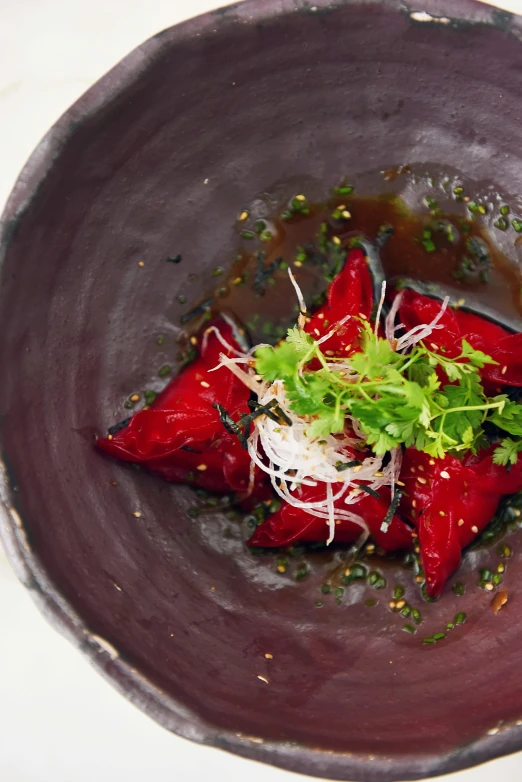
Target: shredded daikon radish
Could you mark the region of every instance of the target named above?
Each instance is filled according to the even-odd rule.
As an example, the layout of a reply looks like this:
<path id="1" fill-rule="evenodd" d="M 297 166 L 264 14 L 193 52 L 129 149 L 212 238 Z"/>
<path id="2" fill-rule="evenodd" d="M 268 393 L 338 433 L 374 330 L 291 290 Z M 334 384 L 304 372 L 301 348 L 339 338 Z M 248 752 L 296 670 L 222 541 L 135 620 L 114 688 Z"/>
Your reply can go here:
<path id="1" fill-rule="evenodd" d="M 386 281 L 384 280 L 381 287 L 381 294 L 377 311 L 375 320 L 374 329 L 374 335 L 377 340 L 378 332 L 382 310 L 384 304 L 386 291 Z"/>
<path id="2" fill-rule="evenodd" d="M 385 331 L 386 337 L 394 350 L 395 336 L 395 331 L 399 328 L 394 326 L 396 317 L 403 298 L 403 292 L 401 291 L 395 298 L 392 304 L 392 306 L 385 320 Z"/>
<path id="3" fill-rule="evenodd" d="M 205 331 L 203 336 L 202 345 L 202 351 L 204 351 L 207 347 L 210 334 L 214 333 L 222 346 L 230 352 L 238 356 L 244 356 L 243 352 L 239 351 L 228 343 L 224 338 L 218 328 L 214 326 L 209 326 Z"/>
<path id="4" fill-rule="evenodd" d="M 289 277 L 296 292 L 299 304 L 301 314 L 306 314 L 307 310 L 306 303 L 300 288 L 290 268 L 288 270 Z"/>

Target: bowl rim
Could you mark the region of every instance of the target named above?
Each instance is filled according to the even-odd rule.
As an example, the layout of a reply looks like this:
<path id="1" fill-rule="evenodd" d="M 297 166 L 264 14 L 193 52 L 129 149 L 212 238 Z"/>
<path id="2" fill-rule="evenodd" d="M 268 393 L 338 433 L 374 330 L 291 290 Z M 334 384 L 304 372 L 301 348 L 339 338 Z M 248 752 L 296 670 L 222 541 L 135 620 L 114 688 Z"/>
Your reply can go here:
<path id="1" fill-rule="evenodd" d="M 91 632 L 81 617 L 61 594 L 31 547 L 10 486 L 8 466 L 0 460 L 0 537 L 13 570 L 50 624 L 78 648 L 104 677 L 134 704 L 168 730 L 197 743 L 222 749 L 246 758 L 263 762 L 294 772 L 336 780 L 359 780 L 363 782 L 387 782 L 418 779 L 454 772 L 522 749 L 522 720 L 493 729 L 469 744 L 449 753 L 388 756 L 338 752 L 286 742 L 266 741 L 260 737 L 219 729 L 153 684 L 135 668 L 120 658 L 118 650 L 105 639 Z M 154 60 L 173 44 L 212 34 L 219 23 L 219 31 L 238 24 L 254 24 L 292 13 L 315 13 L 352 5 L 389 8 L 410 18 L 411 23 L 427 25 L 484 25 L 498 28 L 522 41 L 522 18 L 475 0 L 374 0 L 314 0 L 313 4 L 304 0 L 245 0 L 206 13 L 161 31 L 138 46 L 96 82 L 63 114 L 42 139 L 19 174 L 0 219 L 0 271 L 14 232 L 31 206 L 39 188 L 53 168 L 61 152 L 80 124 L 109 104 L 122 90 L 136 82 Z"/>

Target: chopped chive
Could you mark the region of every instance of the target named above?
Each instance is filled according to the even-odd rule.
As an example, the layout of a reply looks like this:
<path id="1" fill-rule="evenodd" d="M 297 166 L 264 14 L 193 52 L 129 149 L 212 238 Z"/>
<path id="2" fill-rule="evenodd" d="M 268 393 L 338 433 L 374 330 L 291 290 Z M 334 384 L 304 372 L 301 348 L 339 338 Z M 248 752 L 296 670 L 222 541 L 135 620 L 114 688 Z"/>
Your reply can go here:
<path id="1" fill-rule="evenodd" d="M 425 645 L 431 644 L 435 644 L 436 642 L 435 638 L 431 637 L 433 638 L 424 638 L 422 643 Z"/>
<path id="2" fill-rule="evenodd" d="M 460 612 L 455 616 L 454 623 L 457 625 L 462 625 L 466 622 L 467 618 L 467 616 L 464 612 Z"/>
<path id="3" fill-rule="evenodd" d="M 404 588 L 400 585 L 397 585 L 394 589 L 393 594 L 393 598 L 395 599 L 399 599 L 403 597 L 405 592 Z"/>
<path id="4" fill-rule="evenodd" d="M 499 217 L 494 223 L 494 227 L 502 231 L 506 231 L 509 227 L 509 223 L 507 219 L 504 217 Z"/>
<path id="5" fill-rule="evenodd" d="M 298 581 L 304 579 L 308 574 L 309 573 L 308 568 L 306 564 L 303 564 L 296 570 L 295 575 L 295 579 Z"/>
<path id="6" fill-rule="evenodd" d="M 168 256 L 165 260 L 170 263 L 178 264 L 182 261 L 182 257 L 181 254 L 177 254 L 179 255 L 172 256 Z"/>
<path id="7" fill-rule="evenodd" d="M 436 641 L 438 641 L 446 638 L 446 633 L 444 632 L 440 632 L 433 635 L 433 639 Z"/>
<path id="8" fill-rule="evenodd" d="M 501 215 L 505 216 L 509 215 L 510 209 L 509 205 L 502 205 L 499 210 Z"/>
<path id="9" fill-rule="evenodd" d="M 370 487 L 363 484 L 359 484 L 358 488 L 372 496 L 378 499 L 381 499 L 379 494 L 374 490 Z"/>
<path id="10" fill-rule="evenodd" d="M 353 460 L 346 463 L 337 464 L 335 469 L 339 472 L 346 470 L 361 464 L 362 463 L 358 460 Z"/>
<path id="11" fill-rule="evenodd" d="M 165 364 L 158 370 L 158 374 L 160 377 L 164 377 L 170 374 L 172 370 L 171 366 L 167 364 Z"/>
<path id="12" fill-rule="evenodd" d="M 416 630 L 414 626 L 410 624 L 407 624 L 403 626 L 403 631 L 404 631 L 410 634 L 415 634 L 416 632 Z"/>
<path id="13" fill-rule="evenodd" d="M 407 618 L 412 614 L 412 610 L 410 606 L 406 605 L 401 611 L 401 616 L 405 617 L 403 618 Z"/>
<path id="14" fill-rule="evenodd" d="M 518 233 L 522 232 L 522 220 L 515 218 L 514 218 L 511 223 L 515 231 Z"/>
<path id="15" fill-rule="evenodd" d="M 192 518 L 195 518 L 199 516 L 199 510 L 196 508 L 190 508 L 187 512 L 188 516 Z"/>
<path id="16" fill-rule="evenodd" d="M 453 585 L 452 589 L 453 591 L 456 595 L 461 596 L 465 593 L 465 587 L 462 583 L 458 582 L 457 583 Z"/>
<path id="17" fill-rule="evenodd" d="M 330 594 L 331 590 L 331 586 L 330 585 L 325 583 L 321 587 L 321 592 L 326 595 L 326 594 Z"/>

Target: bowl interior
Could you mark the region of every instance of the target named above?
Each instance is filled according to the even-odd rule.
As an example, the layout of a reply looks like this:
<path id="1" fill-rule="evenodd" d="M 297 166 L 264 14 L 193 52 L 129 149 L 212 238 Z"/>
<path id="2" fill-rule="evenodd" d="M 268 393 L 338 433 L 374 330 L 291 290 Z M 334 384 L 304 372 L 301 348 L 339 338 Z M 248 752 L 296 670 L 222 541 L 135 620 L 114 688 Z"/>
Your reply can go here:
<path id="1" fill-rule="evenodd" d="M 0 392 L 3 450 L 11 496 L 55 605 L 64 598 L 92 634 L 107 640 L 119 654 L 103 655 L 104 670 L 159 718 L 171 708 L 177 719 L 163 721 L 185 734 L 302 770 L 340 777 L 401 778 L 450 769 L 471 761 L 457 750 L 522 715 L 522 681 L 519 666 L 522 559 L 511 560 L 507 576 L 509 607 L 495 617 L 487 594 L 472 588 L 460 599 L 448 591 L 438 604 L 426 608 L 426 626 L 411 638 L 388 608 L 389 589 L 368 609 L 364 587 L 346 593 L 340 606 L 331 598 L 318 608 L 326 564 L 310 557 L 311 575 L 303 583 L 277 573 L 273 557 L 253 557 L 243 546 L 249 528 L 218 514 L 189 518 L 194 494 L 101 457 L 93 448 L 93 436 L 126 415 L 121 403 L 130 392 L 163 385 L 156 372 L 165 363 L 176 365 L 181 293 L 194 302 L 212 285 L 212 269 L 229 265 L 237 249 L 236 214 L 265 192 L 284 197 L 303 189 L 314 199 L 342 178 L 405 163 L 443 163 L 507 193 L 517 193 L 522 162 L 519 134 L 522 102 L 521 43 L 507 28 L 510 17 L 496 16 L 499 25 L 416 22 L 394 2 L 339 3 L 337 7 L 294 10 L 290 3 L 258 2 L 157 36 L 98 85 L 59 124 L 53 154 L 41 147 L 7 212 L 0 306 L 2 381 Z M 467 611 L 469 622 L 437 648 L 422 648 L 421 638 L 443 627 L 459 611 Z M 273 741 L 322 750 L 316 765 L 287 749 Z M 467 2 L 450 4 L 470 19 L 492 14 Z M 140 700 L 131 682 L 142 674 L 156 687 Z M 463 570 L 472 584 L 478 559 L 495 556 L 487 551 L 468 558 Z M 490 749 L 488 738 L 476 758 L 511 748 L 512 737 Z M 34 188 L 30 173 L 43 165 L 46 173 Z M 184 260 L 178 267 L 163 260 L 180 252 Z M 399 572 L 388 583 L 409 583 L 410 576 Z"/>

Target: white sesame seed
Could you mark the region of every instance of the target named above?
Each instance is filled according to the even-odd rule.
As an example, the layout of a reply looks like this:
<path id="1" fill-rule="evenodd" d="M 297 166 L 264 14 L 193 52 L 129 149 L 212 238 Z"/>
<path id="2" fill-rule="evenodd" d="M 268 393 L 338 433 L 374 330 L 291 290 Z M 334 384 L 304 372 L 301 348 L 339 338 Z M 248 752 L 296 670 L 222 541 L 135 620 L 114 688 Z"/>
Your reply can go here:
<path id="1" fill-rule="evenodd" d="M 462 519 L 459 519 L 457 523 L 458 523 L 458 526 L 463 526 L 464 524 L 464 519 L 460 518 Z"/>
<path id="2" fill-rule="evenodd" d="M 444 470 L 440 472 L 440 477 L 444 478 L 445 479 L 450 479 L 450 474 L 446 471 Z"/>
<path id="3" fill-rule="evenodd" d="M 199 471 L 203 472 L 203 471 L 207 470 L 207 465 L 203 463 L 198 465 L 197 465 L 196 469 Z"/>
<path id="4" fill-rule="evenodd" d="M 427 484 L 427 479 L 424 478 L 419 476 L 416 480 L 420 483 L 424 485 Z"/>
<path id="5" fill-rule="evenodd" d="M 210 384 L 209 383 L 205 381 L 201 381 L 200 384 L 202 387 L 206 388 L 210 388 Z"/>
<path id="6" fill-rule="evenodd" d="M 239 221 L 243 221 L 247 220 L 249 216 L 249 212 L 247 210 L 243 210 L 240 214 L 239 217 Z"/>
<path id="7" fill-rule="evenodd" d="M 257 678 L 267 684 L 269 683 L 268 680 L 268 679 L 261 675 L 258 675 Z"/>
<path id="8" fill-rule="evenodd" d="M 474 534 L 478 534 L 479 531 L 477 526 L 475 525 L 474 524 L 471 528 L 471 530 Z"/>
<path id="9" fill-rule="evenodd" d="M 501 369 L 501 374 L 504 375 L 507 371 L 507 366 L 503 366 L 502 371 Z"/>
<path id="10" fill-rule="evenodd" d="M 334 236 L 332 239 L 332 242 L 337 245 L 340 245 L 341 243 L 341 241 L 339 237 L 338 236 Z"/>
<path id="11" fill-rule="evenodd" d="M 319 313 L 318 315 L 317 313 L 317 318 L 321 320 L 324 319 L 325 316 L 324 313 Z"/>

